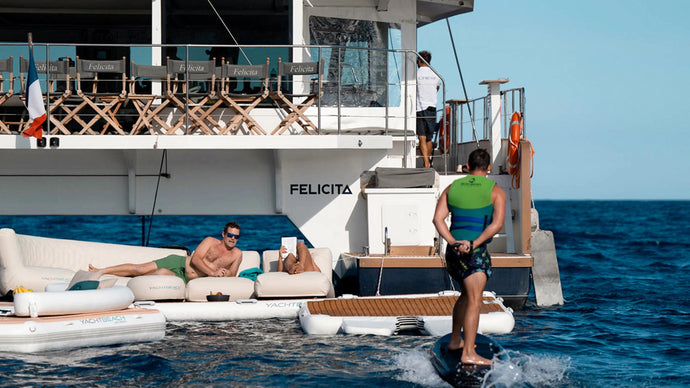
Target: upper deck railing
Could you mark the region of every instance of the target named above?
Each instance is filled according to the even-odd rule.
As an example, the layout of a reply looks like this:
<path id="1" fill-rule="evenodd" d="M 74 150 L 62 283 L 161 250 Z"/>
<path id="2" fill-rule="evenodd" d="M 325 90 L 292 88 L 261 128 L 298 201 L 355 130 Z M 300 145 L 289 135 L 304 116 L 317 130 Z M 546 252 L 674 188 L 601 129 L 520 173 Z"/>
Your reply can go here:
<path id="1" fill-rule="evenodd" d="M 449 144 L 446 148 L 441 147 L 441 153 L 450 160 L 444 165 L 453 166 L 464 163 L 471 150 L 475 149 L 478 142 L 489 140 L 491 136 L 491 115 L 488 95 L 470 100 L 460 99 L 448 100 L 449 121 L 451 130 L 446 134 L 439 134 L 438 144 Z M 523 136 L 526 136 L 526 122 L 525 113 L 526 101 L 524 88 L 514 88 L 500 91 L 501 103 L 501 137 L 505 139 L 509 138 L 511 117 L 514 112 L 520 112 L 523 117 Z"/>
<path id="2" fill-rule="evenodd" d="M 403 74 L 414 74 L 411 67 L 416 63 L 416 52 L 368 49 L 353 47 L 317 46 L 200 46 L 140 45 L 136 46 L 104 45 L 34 44 L 34 54 L 49 119 L 46 125 L 47 132 L 56 135 L 123 135 L 145 134 L 186 135 L 195 134 L 218 135 L 283 134 L 325 134 L 349 132 L 379 134 L 413 133 L 414 117 L 414 79 Z M 10 61 L 9 69 L 2 69 L 4 99 L 0 107 L 1 134 L 19 134 L 27 124 L 24 96 L 28 67 L 28 49 L 25 44 L 0 44 L 0 52 L 10 54 L 3 58 Z"/>
<path id="3" fill-rule="evenodd" d="M 469 100 L 450 100 L 447 102 L 451 109 L 451 116 L 454 120 L 453 126 L 457 130 L 453 132 L 458 136 L 454 139 L 458 143 L 476 141 L 473 131 L 477 131 L 478 140 L 490 139 L 490 118 L 489 105 L 486 96 Z M 512 113 L 517 112 L 521 112 L 524 117 L 525 107 L 525 93 L 524 88 L 514 88 L 501 91 L 501 105 L 502 137 L 506 138 L 509 136 L 510 120 Z M 469 104 L 469 110 L 464 106 Z"/>
<path id="4" fill-rule="evenodd" d="M 418 56 L 415 51 L 333 46 L 133 45 L 85 44 L 37 44 L 33 50 L 48 118 L 44 127 L 46 133 L 53 135 L 222 135 L 380 134 L 410 137 L 415 136 L 415 119 L 416 85 L 414 73 Z M 0 135 L 18 135 L 28 126 L 28 113 L 25 107 L 25 92 L 29 54 L 27 44 L 0 43 Z M 455 145 L 489 138 L 487 97 L 471 100 L 450 100 L 452 129 L 447 134 L 451 145 L 445 153 L 458 154 Z M 503 133 L 506 138 L 510 112 L 518 110 L 524 113 L 524 89 L 503 90 Z M 465 104 L 471 108 L 474 124 L 470 120 Z M 441 95 L 445 101 L 446 87 L 444 82 Z M 444 110 L 440 108 L 437 113 L 440 119 Z"/>

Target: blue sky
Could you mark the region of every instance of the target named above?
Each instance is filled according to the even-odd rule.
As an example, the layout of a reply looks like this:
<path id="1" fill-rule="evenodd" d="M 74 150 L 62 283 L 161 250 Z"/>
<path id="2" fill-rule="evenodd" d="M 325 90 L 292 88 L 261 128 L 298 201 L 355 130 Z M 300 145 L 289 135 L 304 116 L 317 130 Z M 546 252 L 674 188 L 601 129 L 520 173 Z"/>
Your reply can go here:
<path id="1" fill-rule="evenodd" d="M 477 84 L 484 79 L 510 78 L 504 88 L 526 87 L 527 136 L 536 149 L 532 190 L 534 199 L 690 199 L 690 22 L 690 1 L 682 0 L 638 1 L 604 1 L 584 0 L 576 2 L 529 0 L 476 0 L 474 12 L 450 18 L 450 23 L 469 98 L 486 95 L 486 87 Z M 446 22 L 440 21 L 418 29 L 418 49 L 432 52 L 432 66 L 442 74 L 448 86 L 447 98 L 464 98 Z"/>

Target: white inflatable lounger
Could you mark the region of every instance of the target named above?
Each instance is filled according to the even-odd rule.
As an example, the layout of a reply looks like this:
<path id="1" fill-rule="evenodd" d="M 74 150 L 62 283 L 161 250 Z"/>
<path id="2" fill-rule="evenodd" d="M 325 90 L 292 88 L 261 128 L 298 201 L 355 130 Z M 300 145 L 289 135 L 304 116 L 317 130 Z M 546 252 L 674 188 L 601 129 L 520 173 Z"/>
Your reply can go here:
<path id="1" fill-rule="evenodd" d="M 122 286 L 115 286 L 110 288 L 89 290 L 81 290 L 46 292 L 26 292 L 14 294 L 14 314 L 19 317 L 32 317 L 58 315 L 78 314 L 126 309 L 134 300 L 134 295 L 129 288 Z"/>

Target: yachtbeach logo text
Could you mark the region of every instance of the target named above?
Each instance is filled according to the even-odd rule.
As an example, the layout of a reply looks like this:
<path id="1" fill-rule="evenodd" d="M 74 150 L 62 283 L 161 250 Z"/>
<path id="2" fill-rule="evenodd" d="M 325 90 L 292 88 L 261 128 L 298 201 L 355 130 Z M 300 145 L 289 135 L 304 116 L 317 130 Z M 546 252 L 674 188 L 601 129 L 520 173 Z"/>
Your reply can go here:
<path id="1" fill-rule="evenodd" d="M 352 192 L 348 185 L 336 183 L 321 183 L 317 184 L 307 183 L 294 183 L 290 185 L 289 191 L 290 195 L 329 195 L 352 194 Z"/>
<path id="2" fill-rule="evenodd" d="M 117 316 L 110 316 L 95 318 L 88 318 L 80 320 L 81 323 L 86 325 L 87 324 L 91 324 L 106 323 L 113 322 L 117 323 L 126 322 L 127 318 L 123 315 L 119 315 Z"/>
<path id="3" fill-rule="evenodd" d="M 265 306 L 268 308 L 283 308 L 294 307 L 299 308 L 301 303 L 302 302 L 270 302 Z"/>
<path id="4" fill-rule="evenodd" d="M 149 290 L 162 290 L 160 289 L 167 290 L 178 290 L 182 287 L 174 285 L 165 285 L 161 286 L 157 285 L 148 286 Z"/>

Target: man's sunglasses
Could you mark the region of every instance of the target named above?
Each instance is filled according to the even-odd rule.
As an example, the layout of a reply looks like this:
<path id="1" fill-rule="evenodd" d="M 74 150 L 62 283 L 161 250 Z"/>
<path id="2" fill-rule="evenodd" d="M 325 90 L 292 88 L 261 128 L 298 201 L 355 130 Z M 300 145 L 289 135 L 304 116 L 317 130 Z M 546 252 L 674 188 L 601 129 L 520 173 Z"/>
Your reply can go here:
<path id="1" fill-rule="evenodd" d="M 227 232 L 229 233 L 226 233 L 226 237 L 231 237 L 237 240 L 241 237 L 240 236 L 239 234 L 235 234 L 231 233 Z"/>

